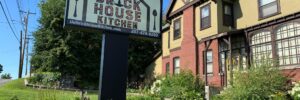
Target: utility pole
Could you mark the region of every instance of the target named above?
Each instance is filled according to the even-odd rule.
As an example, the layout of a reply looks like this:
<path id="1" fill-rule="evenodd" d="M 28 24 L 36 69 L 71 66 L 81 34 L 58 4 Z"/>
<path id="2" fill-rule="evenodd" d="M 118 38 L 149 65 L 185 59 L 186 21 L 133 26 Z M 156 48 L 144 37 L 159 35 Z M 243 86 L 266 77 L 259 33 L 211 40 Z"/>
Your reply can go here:
<path id="1" fill-rule="evenodd" d="M 20 47 L 19 48 L 20 52 L 20 56 L 19 67 L 19 71 L 18 78 L 22 78 L 22 64 L 23 66 L 22 61 L 22 50 L 23 52 L 22 45 L 22 41 L 23 35 L 21 30 L 20 32 Z"/>
<path id="2" fill-rule="evenodd" d="M 28 51 L 29 39 L 31 38 L 25 38 L 27 39 L 26 52 L 26 65 L 25 76 L 27 76 L 28 66 L 28 60 L 29 54 L 28 56 Z"/>
<path id="3" fill-rule="evenodd" d="M 25 31 L 24 42 L 23 41 L 24 44 L 20 46 L 24 46 L 22 47 L 21 64 L 22 64 L 19 69 L 19 78 L 22 78 L 23 69 L 24 57 L 25 53 L 24 53 L 26 48 L 27 49 L 28 49 L 27 44 L 28 46 L 27 42 L 28 44 L 27 40 L 28 41 L 27 37 L 28 31 L 28 23 L 29 15 L 31 14 L 35 14 L 37 13 L 33 13 L 29 11 L 25 12 L 23 11 L 21 11 L 19 12 L 26 13 L 26 16 L 24 18 L 25 27 Z M 27 73 L 27 63 L 26 65 L 26 75 Z M 26 59 L 28 60 L 28 55 Z"/>

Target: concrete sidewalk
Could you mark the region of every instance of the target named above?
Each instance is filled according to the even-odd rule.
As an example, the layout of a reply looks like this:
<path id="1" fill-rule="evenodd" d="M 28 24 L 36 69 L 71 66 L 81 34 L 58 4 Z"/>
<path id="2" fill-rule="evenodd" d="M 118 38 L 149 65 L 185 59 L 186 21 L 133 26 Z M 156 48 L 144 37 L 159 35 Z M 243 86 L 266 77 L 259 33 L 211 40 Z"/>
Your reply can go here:
<path id="1" fill-rule="evenodd" d="M 0 79 L 0 87 L 6 83 L 12 80 L 8 79 Z"/>

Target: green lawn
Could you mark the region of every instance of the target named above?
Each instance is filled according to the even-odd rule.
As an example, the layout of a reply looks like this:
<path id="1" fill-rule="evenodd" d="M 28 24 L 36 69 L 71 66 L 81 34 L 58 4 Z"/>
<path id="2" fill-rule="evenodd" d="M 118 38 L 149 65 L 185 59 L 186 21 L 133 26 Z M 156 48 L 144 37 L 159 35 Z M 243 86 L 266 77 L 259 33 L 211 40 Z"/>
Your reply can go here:
<path id="1" fill-rule="evenodd" d="M 13 98 L 18 98 L 14 100 L 75 100 L 77 96 L 79 98 L 80 94 L 79 92 L 71 91 L 54 90 L 44 89 L 35 89 L 27 87 L 24 84 L 24 79 L 20 79 L 18 80 L 14 80 L 0 87 L 0 100 L 10 100 Z M 153 98 L 149 96 L 128 96 L 127 99 L 130 100 L 153 100 Z M 87 95 L 89 96 L 91 100 L 98 100 L 98 96 L 96 92 L 92 92 Z"/>
<path id="2" fill-rule="evenodd" d="M 17 98 L 20 100 L 72 100 L 76 99 L 77 96 L 78 98 L 80 93 L 72 91 L 51 90 L 41 89 L 33 89 L 25 86 L 24 83 L 24 79 L 20 79 L 18 80 L 14 80 L 0 87 L 0 100 L 9 100 L 13 98 Z M 88 94 L 91 99 L 92 100 L 97 100 L 97 98 L 98 98 L 96 93 L 90 93 L 92 94 Z"/>

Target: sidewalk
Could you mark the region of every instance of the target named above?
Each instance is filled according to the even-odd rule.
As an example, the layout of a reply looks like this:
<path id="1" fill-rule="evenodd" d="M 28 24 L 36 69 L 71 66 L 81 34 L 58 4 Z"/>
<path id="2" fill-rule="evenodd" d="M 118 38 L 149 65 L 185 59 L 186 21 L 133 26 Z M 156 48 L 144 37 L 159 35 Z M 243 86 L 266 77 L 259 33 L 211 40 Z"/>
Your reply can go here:
<path id="1" fill-rule="evenodd" d="M 0 79 L 0 87 L 6 83 L 12 80 L 8 79 Z"/>

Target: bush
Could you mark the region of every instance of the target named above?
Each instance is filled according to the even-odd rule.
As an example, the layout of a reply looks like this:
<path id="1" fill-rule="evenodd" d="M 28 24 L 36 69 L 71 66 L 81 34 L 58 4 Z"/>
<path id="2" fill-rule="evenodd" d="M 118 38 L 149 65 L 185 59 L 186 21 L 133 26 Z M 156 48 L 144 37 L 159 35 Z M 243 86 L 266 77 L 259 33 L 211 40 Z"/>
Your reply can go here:
<path id="1" fill-rule="evenodd" d="M 59 81 L 61 76 L 61 74 L 56 72 L 43 72 L 39 73 L 35 73 L 32 77 L 28 78 L 28 80 L 30 84 L 39 85 L 50 87 L 57 87 L 59 85 Z"/>
<path id="2" fill-rule="evenodd" d="M 177 74 L 172 76 L 168 76 L 168 75 L 159 82 L 154 83 L 156 88 L 154 93 L 156 93 L 162 98 L 182 99 L 187 99 L 191 100 L 192 99 L 196 99 L 203 98 L 204 96 L 204 84 L 199 78 L 194 76 L 191 71 L 183 71 L 179 74 Z"/>
<path id="3" fill-rule="evenodd" d="M 283 76 L 277 66 L 271 67 L 273 65 L 271 61 L 267 61 L 258 65 L 258 64 L 243 72 L 239 71 L 235 73 L 233 83 L 234 81 L 233 86 L 230 86 L 221 93 L 220 98 L 227 100 L 241 100 L 248 99 L 246 100 L 259 99 L 269 99 L 273 98 L 272 95 L 277 94 L 284 94 L 285 92 L 285 88 L 287 80 L 286 77 Z"/>
<path id="4" fill-rule="evenodd" d="M 1 79 L 11 79 L 12 78 L 10 74 L 8 73 L 1 75 Z"/>
<path id="5" fill-rule="evenodd" d="M 296 82 L 298 83 L 294 83 L 294 86 L 290 92 L 289 90 L 289 94 L 296 100 L 300 100 L 300 82 Z"/>

